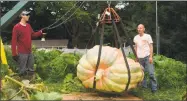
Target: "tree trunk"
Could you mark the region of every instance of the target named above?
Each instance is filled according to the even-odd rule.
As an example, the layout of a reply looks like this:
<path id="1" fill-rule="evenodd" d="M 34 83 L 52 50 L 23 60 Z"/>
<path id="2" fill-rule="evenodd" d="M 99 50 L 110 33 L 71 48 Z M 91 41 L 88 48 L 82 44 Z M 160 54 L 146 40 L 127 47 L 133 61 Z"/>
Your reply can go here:
<path id="1" fill-rule="evenodd" d="M 72 40 L 73 38 L 72 43 L 74 47 L 76 46 L 77 48 L 78 44 L 78 39 L 80 34 L 79 31 L 79 26 L 80 28 L 79 23 L 80 22 L 73 20 L 71 24 L 72 28 L 72 34 L 73 32 L 72 38 Z"/>

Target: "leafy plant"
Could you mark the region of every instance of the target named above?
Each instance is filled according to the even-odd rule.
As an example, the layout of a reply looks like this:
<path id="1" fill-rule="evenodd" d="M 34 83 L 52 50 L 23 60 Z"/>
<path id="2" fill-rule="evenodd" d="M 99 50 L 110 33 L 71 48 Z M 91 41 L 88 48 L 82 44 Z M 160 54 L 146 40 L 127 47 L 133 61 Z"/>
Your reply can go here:
<path id="1" fill-rule="evenodd" d="M 42 79 L 46 79 L 50 76 L 48 75 L 50 71 L 49 69 L 48 71 L 49 64 L 51 61 L 61 54 L 61 52 L 57 50 L 53 50 L 49 51 L 42 50 L 38 51 L 37 50 L 34 52 L 35 64 L 36 71 Z"/>
<path id="2" fill-rule="evenodd" d="M 136 59 L 135 55 L 133 54 L 129 54 L 128 57 L 132 59 Z"/>
<path id="3" fill-rule="evenodd" d="M 36 92 L 36 94 L 33 94 L 31 98 L 33 100 L 62 100 L 62 95 L 60 93 L 54 92 L 46 93 L 48 92 Z"/>
<path id="4" fill-rule="evenodd" d="M 186 71 L 186 64 L 183 63 L 179 61 L 173 60 L 175 59 L 168 58 L 162 55 L 154 55 L 154 59 L 155 73 L 159 87 L 160 88 L 180 88 L 187 85 L 185 84 L 187 76 L 187 75 L 185 71 Z M 134 58 L 134 55 L 132 54 L 129 55 L 130 58 Z"/>
<path id="5" fill-rule="evenodd" d="M 156 70 L 156 75 L 158 80 L 157 80 L 159 85 L 161 86 L 159 87 L 170 88 L 180 88 L 186 85 L 185 83 L 187 76 L 185 70 L 186 72 L 186 64 L 183 63 L 179 61 L 173 60 L 175 59 L 168 58 L 162 55 L 158 55 L 154 56 L 154 62 Z"/>
<path id="6" fill-rule="evenodd" d="M 48 80 L 51 82 L 58 82 L 62 81 L 65 76 L 67 67 L 67 65 L 64 61 L 64 58 L 60 56 L 51 61 L 51 63 L 49 63 L 49 67 L 47 68 L 48 74 L 48 78 L 49 76 Z"/>
<path id="7" fill-rule="evenodd" d="M 74 92 L 82 92 L 86 91 L 86 89 L 82 84 L 82 83 L 77 77 L 73 77 L 74 74 L 70 73 L 68 73 L 65 78 L 62 84 L 62 90 L 61 91 L 65 93 Z"/>
<path id="8" fill-rule="evenodd" d="M 57 50 L 53 50 L 49 51 L 45 50 L 41 50 L 39 51 L 35 50 L 34 52 L 35 56 L 35 66 L 36 70 L 40 77 L 44 80 L 46 80 L 50 82 L 62 82 L 64 78 L 67 73 L 71 73 L 76 74 L 76 67 L 80 58 L 80 55 L 71 53 L 63 53 Z"/>
<path id="9" fill-rule="evenodd" d="M 0 64 L 0 76 L 1 78 L 5 76 L 6 74 L 7 76 L 9 72 L 7 71 L 9 70 L 8 65 L 4 64 Z"/>
<path id="10" fill-rule="evenodd" d="M 178 101 L 182 100 L 183 92 L 186 92 L 186 89 L 182 88 L 180 89 L 176 88 L 172 88 L 168 89 L 170 88 L 165 89 L 164 87 L 164 89 L 160 89 L 154 94 L 152 93 L 150 89 L 137 88 L 132 90 L 128 93 L 134 95 L 141 98 L 145 101 L 155 100 L 159 101 L 160 99 L 160 101 L 167 100 L 174 101 Z"/>
<path id="11" fill-rule="evenodd" d="M 76 67 L 78 63 L 79 57 L 78 57 L 75 55 L 70 53 L 66 54 L 68 53 L 64 54 L 62 54 L 53 60 L 51 62 L 49 65 L 50 72 L 49 75 L 49 81 L 56 82 L 58 82 L 63 81 L 63 80 L 66 75 L 66 74 L 71 73 L 76 74 Z"/>
<path id="12" fill-rule="evenodd" d="M 18 70 L 18 63 L 17 62 L 13 60 L 12 55 L 11 48 L 7 46 L 4 46 L 6 54 L 6 56 L 9 67 L 13 72 L 17 72 Z"/>
<path id="13" fill-rule="evenodd" d="M 27 80 L 22 80 L 21 82 L 11 77 L 6 75 L 4 79 L 1 81 L 2 83 L 1 96 L 2 94 L 1 99 L 2 100 L 30 100 L 30 94 L 34 91 L 45 91 L 46 88 L 45 87 L 43 83 L 32 84 L 28 83 L 31 81 Z"/>

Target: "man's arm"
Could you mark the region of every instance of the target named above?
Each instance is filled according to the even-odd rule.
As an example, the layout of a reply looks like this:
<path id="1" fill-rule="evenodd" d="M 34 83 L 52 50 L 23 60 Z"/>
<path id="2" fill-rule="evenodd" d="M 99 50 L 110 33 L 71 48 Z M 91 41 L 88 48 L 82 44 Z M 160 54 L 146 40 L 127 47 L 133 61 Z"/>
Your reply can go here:
<path id="1" fill-rule="evenodd" d="M 38 37 L 42 35 L 42 30 L 37 31 L 39 32 L 34 32 L 31 26 L 29 25 L 31 32 L 31 36 L 34 38 Z"/>
<path id="2" fill-rule="evenodd" d="M 149 61 L 151 63 L 153 63 L 153 42 L 151 36 L 149 36 L 148 41 L 150 50 L 150 54 Z"/>
<path id="3" fill-rule="evenodd" d="M 17 48 L 16 50 L 17 42 L 17 35 L 18 33 L 16 27 L 14 27 L 12 33 L 12 37 L 11 46 L 12 52 L 12 56 L 17 56 Z"/>
<path id="4" fill-rule="evenodd" d="M 41 30 L 37 32 L 34 32 L 32 29 L 32 37 L 34 38 L 38 37 L 42 35 L 42 30 Z"/>
<path id="5" fill-rule="evenodd" d="M 149 44 L 150 50 L 150 57 L 153 57 L 153 44 L 151 43 Z"/>

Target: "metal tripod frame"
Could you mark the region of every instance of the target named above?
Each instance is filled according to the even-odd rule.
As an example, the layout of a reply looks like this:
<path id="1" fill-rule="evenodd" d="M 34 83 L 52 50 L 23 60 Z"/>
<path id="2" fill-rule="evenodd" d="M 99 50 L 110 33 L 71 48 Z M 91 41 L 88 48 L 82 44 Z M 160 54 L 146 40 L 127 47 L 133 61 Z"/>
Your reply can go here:
<path id="1" fill-rule="evenodd" d="M 114 31 L 115 32 L 114 35 L 116 35 L 118 43 L 119 43 L 124 59 L 124 61 L 125 61 L 128 73 L 128 81 L 126 87 L 125 86 L 124 91 L 120 92 L 121 93 L 126 92 L 128 89 L 130 82 L 131 78 L 130 69 L 127 59 L 126 55 L 124 51 L 122 43 L 120 38 L 119 31 L 118 31 L 116 23 L 120 23 L 121 27 L 122 27 L 123 31 L 124 32 L 126 37 L 127 37 L 127 40 L 130 44 L 130 46 L 136 58 L 137 58 L 137 55 L 133 46 L 132 41 L 128 34 L 125 32 L 124 25 L 121 18 L 120 19 L 118 15 L 115 15 L 118 16 L 116 21 L 115 16 L 114 17 L 115 18 L 109 17 L 111 19 L 107 19 L 107 20 L 103 17 L 105 17 L 104 14 L 106 11 L 106 9 L 102 15 L 99 25 L 100 27 L 101 25 L 100 38 L 100 43 L 98 57 L 96 66 L 95 75 L 96 75 L 100 62 L 102 47 L 103 43 L 104 27 L 105 23 L 112 23 Z M 96 91 L 97 90 L 96 88 L 96 84 L 95 77 L 94 78 L 93 87 Z M 112 92 L 111 92 L 103 91 L 101 92 L 112 93 Z M 113 14 L 118 14 L 114 12 L 116 11 L 114 11 Z M 113 92 L 113 93 L 117 94 L 116 93 L 116 92 Z M 107 9 L 109 9 L 108 7 Z M 110 20 L 112 21 L 109 21 Z"/>

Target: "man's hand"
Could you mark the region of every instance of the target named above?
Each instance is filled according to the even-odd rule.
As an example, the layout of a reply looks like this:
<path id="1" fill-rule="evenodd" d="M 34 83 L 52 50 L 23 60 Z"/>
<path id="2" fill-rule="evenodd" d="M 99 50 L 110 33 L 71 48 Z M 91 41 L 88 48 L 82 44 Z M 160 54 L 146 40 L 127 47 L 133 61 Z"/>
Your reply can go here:
<path id="1" fill-rule="evenodd" d="M 17 63 L 19 58 L 17 54 L 16 56 L 12 56 L 13 60 L 14 59 Z"/>
<path id="2" fill-rule="evenodd" d="M 48 30 L 49 29 L 46 28 L 42 29 L 42 31 L 43 35 L 45 33 L 46 34 Z"/>
<path id="3" fill-rule="evenodd" d="M 151 57 L 149 57 L 149 61 L 152 65 L 153 61 L 153 58 Z"/>

